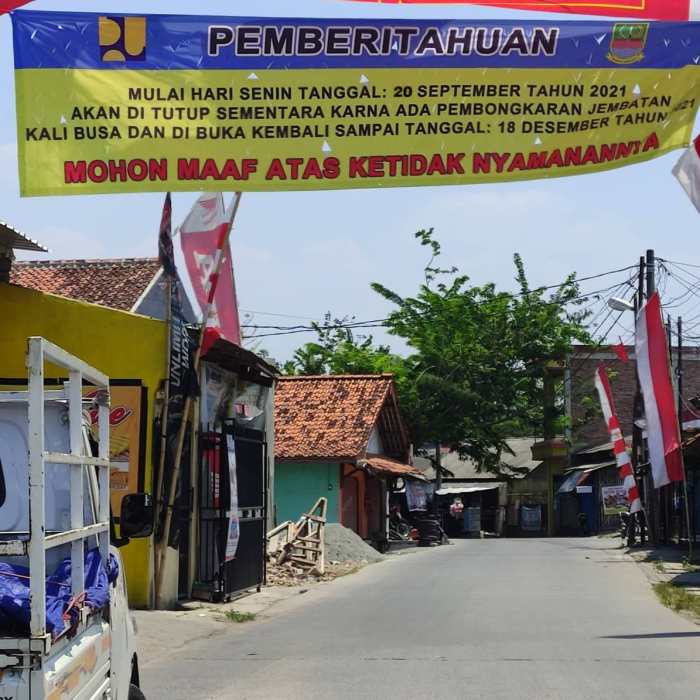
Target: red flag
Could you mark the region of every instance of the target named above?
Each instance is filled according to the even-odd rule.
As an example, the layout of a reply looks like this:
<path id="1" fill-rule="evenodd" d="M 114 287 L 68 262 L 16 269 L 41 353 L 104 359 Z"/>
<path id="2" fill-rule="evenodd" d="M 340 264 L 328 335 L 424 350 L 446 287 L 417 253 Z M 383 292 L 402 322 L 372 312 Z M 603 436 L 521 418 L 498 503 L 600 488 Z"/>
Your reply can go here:
<path id="1" fill-rule="evenodd" d="M 631 513 L 643 510 L 631 462 L 620 427 L 615 408 L 611 389 L 605 366 L 601 362 L 596 371 L 594 379 L 595 385 L 598 392 L 605 421 L 608 428 L 613 447 L 620 478 L 623 482 L 626 491 Z"/>
<path id="2" fill-rule="evenodd" d="M 570 0 L 562 2 L 555 0 L 353 0 L 359 2 L 380 2 L 384 4 L 459 5 L 479 5 L 509 9 L 602 16 L 640 18 L 662 20 L 691 20 L 700 18 L 700 2 L 696 0 L 617 0 L 613 2 L 606 0 Z"/>
<path id="3" fill-rule="evenodd" d="M 241 344 L 241 336 L 234 278 L 229 245 L 222 249 L 229 223 L 224 206 L 222 193 L 204 193 L 199 197 L 180 229 L 181 245 L 190 279 L 198 302 L 203 313 L 212 304 L 203 342 L 202 351 L 205 355 L 206 350 L 219 335 L 236 344 Z M 218 263 L 219 255 L 223 255 L 219 268 Z"/>
<path id="4" fill-rule="evenodd" d="M 23 5 L 27 4 L 32 0 L 0 0 L 0 14 L 6 13 Z"/>
<path id="5" fill-rule="evenodd" d="M 636 324 L 636 340 L 635 345 L 638 373 L 644 401 L 650 460 L 655 488 L 659 488 L 673 481 L 683 481 L 683 470 L 679 426 L 674 393 L 670 372 L 666 330 L 663 323 L 659 293 L 655 292 L 639 312 Z"/>
<path id="6" fill-rule="evenodd" d="M 625 363 L 629 363 L 629 356 L 627 352 L 626 347 L 620 337 L 620 342 L 617 344 L 612 346 L 612 348 L 615 352 L 619 360 Z"/>

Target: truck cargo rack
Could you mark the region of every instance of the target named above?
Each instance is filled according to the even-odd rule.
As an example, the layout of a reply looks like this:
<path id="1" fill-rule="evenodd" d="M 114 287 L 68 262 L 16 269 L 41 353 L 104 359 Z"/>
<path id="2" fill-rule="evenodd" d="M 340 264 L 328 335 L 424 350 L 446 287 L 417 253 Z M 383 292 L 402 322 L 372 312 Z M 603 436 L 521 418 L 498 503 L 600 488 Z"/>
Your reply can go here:
<path id="1" fill-rule="evenodd" d="M 107 376 L 42 337 L 29 337 L 27 354 L 28 392 L 5 392 L 0 401 L 28 401 L 29 487 L 29 533 L 24 533 L 24 537 L 0 541 L 0 556 L 28 556 L 30 577 L 30 639 L 0 638 L 0 650 L 18 647 L 29 652 L 48 653 L 51 647 L 51 637 L 46 630 L 46 553 L 48 549 L 71 543 L 71 587 L 74 598 L 84 593 L 85 581 L 84 558 L 88 538 L 96 536 L 102 561 L 107 565 L 109 553 L 110 514 L 109 469 L 109 380 Z M 70 530 L 47 534 L 45 507 L 45 474 L 47 465 L 70 465 Z M 59 399 L 67 400 L 70 454 L 45 451 L 45 402 Z M 97 389 L 98 430 L 98 458 L 86 453 L 86 442 L 83 430 L 83 381 Z M 61 391 L 45 391 L 44 374 L 46 362 L 68 371 L 69 380 Z M 95 523 L 86 525 L 84 521 L 84 476 L 96 507 Z"/>

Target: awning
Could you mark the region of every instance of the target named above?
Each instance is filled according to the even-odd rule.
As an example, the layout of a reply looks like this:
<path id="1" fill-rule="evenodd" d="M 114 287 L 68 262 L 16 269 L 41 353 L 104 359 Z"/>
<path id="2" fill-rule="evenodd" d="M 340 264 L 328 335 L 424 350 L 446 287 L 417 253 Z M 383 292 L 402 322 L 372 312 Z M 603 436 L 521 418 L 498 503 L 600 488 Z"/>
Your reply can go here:
<path id="1" fill-rule="evenodd" d="M 0 248 L 6 248 L 30 251 L 39 252 L 48 252 L 48 249 L 43 246 L 36 241 L 29 238 L 19 231 L 4 222 L 0 221 Z"/>
<path id="2" fill-rule="evenodd" d="M 455 495 L 487 491 L 497 489 L 504 485 L 506 482 L 452 482 L 444 485 L 441 489 L 434 491 L 438 495 Z"/>
<path id="3" fill-rule="evenodd" d="M 571 472 L 567 475 L 557 491 L 557 494 L 564 494 L 573 492 L 578 485 L 584 480 L 587 475 L 582 470 L 576 469 Z"/>
<path id="4" fill-rule="evenodd" d="M 602 444 L 591 447 L 587 449 L 581 450 L 576 451 L 576 455 L 596 454 L 603 452 L 613 452 L 614 447 L 614 443 L 610 442 L 607 442 Z M 628 448 L 630 448 L 632 444 L 632 438 L 626 438 L 625 443 Z"/>
<path id="5" fill-rule="evenodd" d="M 359 466 L 365 466 L 377 473 L 395 477 L 412 478 L 427 482 L 427 478 L 415 467 L 387 457 L 385 456 L 373 455 L 367 457 L 366 460 L 358 460 Z"/>
<path id="6" fill-rule="evenodd" d="M 581 465 L 567 472 L 566 477 L 557 491 L 558 494 L 569 493 L 575 491 L 576 486 L 583 484 L 591 474 L 599 470 L 605 469 L 616 465 L 616 461 L 609 461 L 601 463 L 585 465 Z"/>

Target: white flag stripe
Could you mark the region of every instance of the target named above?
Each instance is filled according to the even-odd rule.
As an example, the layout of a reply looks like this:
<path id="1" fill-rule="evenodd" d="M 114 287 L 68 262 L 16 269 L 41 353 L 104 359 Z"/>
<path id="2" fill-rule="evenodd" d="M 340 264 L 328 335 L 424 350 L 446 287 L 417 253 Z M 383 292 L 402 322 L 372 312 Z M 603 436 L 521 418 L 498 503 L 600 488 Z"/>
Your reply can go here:
<path id="1" fill-rule="evenodd" d="M 700 0 L 690 0 L 689 13 L 689 19 L 692 21 L 696 20 L 700 20 Z"/>
<path id="2" fill-rule="evenodd" d="M 610 419 L 612 416 L 612 408 L 608 399 L 606 390 L 601 381 L 598 372 L 595 373 L 595 385 L 599 395 L 602 410 L 606 425 L 608 427 Z"/>
<path id="3" fill-rule="evenodd" d="M 623 452 L 616 454 L 616 459 L 618 468 L 622 468 L 624 466 L 631 463 L 631 461 L 628 454 L 625 449 L 625 452 Z"/>
<path id="4" fill-rule="evenodd" d="M 647 437 L 654 484 L 656 489 L 670 483 L 665 466 L 665 458 L 661 422 L 656 401 L 654 399 L 653 383 L 649 359 L 646 315 L 643 308 L 639 315 L 636 334 L 636 346 L 637 368 L 643 395 L 647 426 Z"/>
<path id="5" fill-rule="evenodd" d="M 700 156 L 698 152 L 698 143 L 696 139 L 683 154 L 673 169 L 673 173 L 698 211 L 700 212 Z"/>

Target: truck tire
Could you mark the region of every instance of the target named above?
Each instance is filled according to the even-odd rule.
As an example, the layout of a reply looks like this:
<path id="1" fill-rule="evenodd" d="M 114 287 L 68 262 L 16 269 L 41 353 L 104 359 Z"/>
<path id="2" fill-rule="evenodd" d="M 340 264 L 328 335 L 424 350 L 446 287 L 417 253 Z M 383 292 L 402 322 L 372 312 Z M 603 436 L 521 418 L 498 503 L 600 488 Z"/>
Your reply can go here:
<path id="1" fill-rule="evenodd" d="M 146 700 L 145 696 L 139 687 L 133 684 L 130 684 L 128 698 L 128 700 Z"/>

